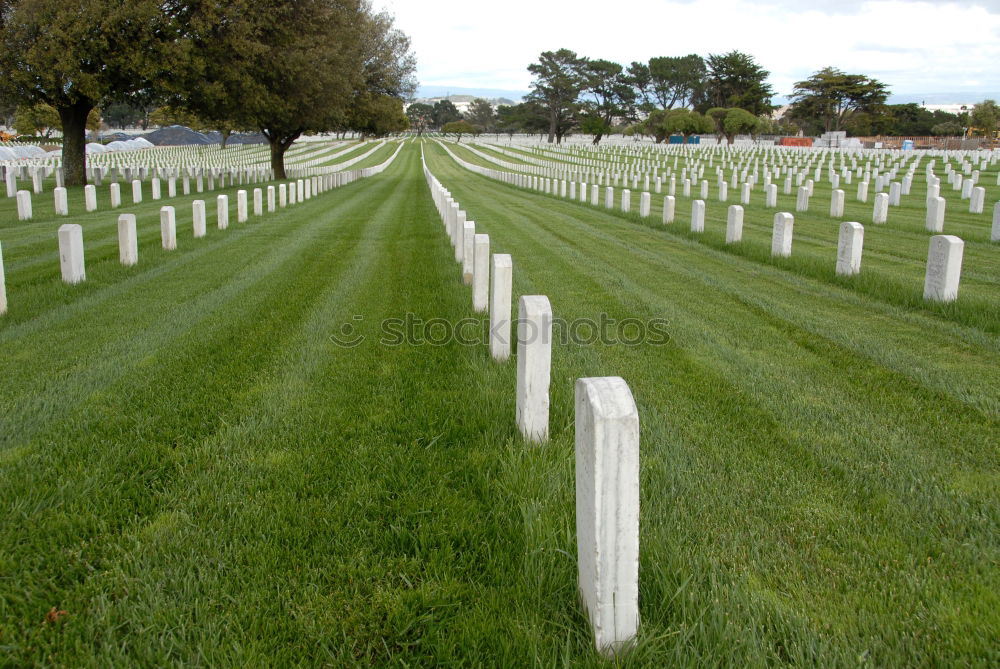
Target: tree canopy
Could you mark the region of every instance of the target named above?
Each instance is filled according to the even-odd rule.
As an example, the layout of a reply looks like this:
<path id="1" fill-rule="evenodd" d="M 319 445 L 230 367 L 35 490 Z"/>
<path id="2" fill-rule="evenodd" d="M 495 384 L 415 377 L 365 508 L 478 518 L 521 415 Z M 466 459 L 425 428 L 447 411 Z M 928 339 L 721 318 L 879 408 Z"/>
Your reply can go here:
<path id="1" fill-rule="evenodd" d="M 538 102 L 547 112 L 549 125 L 548 132 L 548 142 L 560 143 L 576 122 L 576 115 L 579 108 L 579 97 L 587 84 L 584 68 L 586 60 L 569 49 L 560 49 L 556 51 L 547 51 L 540 54 L 539 61 L 528 66 L 528 71 L 535 76 L 528 99 Z"/>
<path id="2" fill-rule="evenodd" d="M 885 84 L 861 74 L 847 74 L 832 67 L 826 67 L 805 80 L 795 83 L 792 99 L 793 103 L 793 115 L 804 120 L 814 118 L 820 120 L 825 131 L 839 131 L 850 114 L 857 112 L 870 113 L 879 109 L 886 102 L 889 92 Z"/>

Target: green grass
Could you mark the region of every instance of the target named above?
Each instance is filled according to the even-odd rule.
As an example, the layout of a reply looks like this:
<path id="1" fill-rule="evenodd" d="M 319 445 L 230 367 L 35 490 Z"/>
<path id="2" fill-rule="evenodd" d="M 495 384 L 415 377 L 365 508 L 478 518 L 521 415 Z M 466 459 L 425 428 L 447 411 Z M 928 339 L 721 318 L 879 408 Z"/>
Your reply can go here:
<path id="1" fill-rule="evenodd" d="M 36 221 L 12 223 L 13 201 L 0 201 L 0 225 L 11 310 L 0 322 L 0 493 L 0 655 L 9 666 L 602 666 L 576 598 L 572 381 L 580 376 L 622 375 L 637 398 L 642 424 L 640 640 L 620 666 L 926 666 L 995 664 L 1000 633 L 998 473 L 1000 353 L 991 331 L 925 308 L 906 305 L 605 211 L 508 187 L 464 171 L 428 141 L 427 162 L 499 252 L 513 254 L 515 294 L 547 294 L 558 317 L 666 318 L 672 338 L 666 346 L 555 345 L 550 444 L 527 447 L 513 427 L 515 364 L 494 364 L 485 346 L 384 346 L 379 321 L 406 314 L 454 321 L 475 315 L 420 170 L 418 144 L 408 144 L 388 171 L 262 218 L 216 231 L 211 205 L 207 239 L 190 238 L 190 199 L 178 197 L 178 251 L 160 251 L 156 202 L 121 209 L 139 215 L 140 265 L 118 266 L 114 211 L 70 217 L 84 225 L 88 281 L 73 288 L 59 283 L 54 219 L 36 197 Z M 368 338 L 355 348 L 339 348 L 330 339 L 348 322 Z M 46 624 L 52 606 L 68 615 Z"/>

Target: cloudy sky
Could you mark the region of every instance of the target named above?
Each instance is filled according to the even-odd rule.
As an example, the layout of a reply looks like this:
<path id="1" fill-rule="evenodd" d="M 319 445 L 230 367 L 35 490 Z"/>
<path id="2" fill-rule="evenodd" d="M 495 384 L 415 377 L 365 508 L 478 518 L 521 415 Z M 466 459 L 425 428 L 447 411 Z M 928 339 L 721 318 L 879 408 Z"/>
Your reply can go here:
<path id="1" fill-rule="evenodd" d="M 887 83 L 895 94 L 973 93 L 1000 91 L 1000 0 L 960 0 L 936 2 L 905 0 L 647 0 L 554 2 L 543 0 L 506 0 L 502 2 L 477 2 L 473 0 L 375 0 L 396 16 L 396 25 L 411 36 L 418 61 L 418 77 L 422 85 L 527 91 L 531 78 L 525 68 L 543 51 L 567 47 L 582 55 L 624 63 L 659 56 L 720 53 L 735 49 L 752 54 L 771 74 L 771 82 L 779 96 L 790 94 L 793 83 L 828 65 L 853 73 L 863 73 Z"/>

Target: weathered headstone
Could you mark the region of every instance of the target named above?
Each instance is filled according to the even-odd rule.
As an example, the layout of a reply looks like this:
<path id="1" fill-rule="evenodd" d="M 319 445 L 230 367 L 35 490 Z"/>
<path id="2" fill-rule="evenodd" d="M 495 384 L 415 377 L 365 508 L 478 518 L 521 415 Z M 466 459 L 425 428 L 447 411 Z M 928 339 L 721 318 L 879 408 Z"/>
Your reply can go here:
<path id="1" fill-rule="evenodd" d="M 118 234 L 120 261 L 122 265 L 129 266 L 137 264 L 138 260 L 137 232 L 136 225 L 136 218 L 134 214 L 121 214 L 118 219 Z"/>
<path id="2" fill-rule="evenodd" d="M 2 244 L 0 244 L 0 316 L 6 313 L 8 309 L 8 305 L 5 282 L 5 273 L 3 261 Z"/>
<path id="3" fill-rule="evenodd" d="M 575 386 L 575 446 L 576 518 L 579 591 L 591 625 L 596 649 L 606 656 L 612 656 L 626 648 L 636 638 L 639 622 L 638 600 L 640 483 L 639 420 L 636 404 L 626 382 L 619 377 L 579 378 Z"/>
<path id="4" fill-rule="evenodd" d="M 861 265 L 864 231 L 863 225 L 856 222 L 844 222 L 840 226 L 836 267 L 836 275 L 851 276 L 859 273 Z"/>
<path id="5" fill-rule="evenodd" d="M 247 191 L 241 189 L 237 191 L 237 223 L 245 223 L 248 219 L 248 208 Z"/>
<path id="6" fill-rule="evenodd" d="M 925 228 L 931 232 L 942 232 L 944 223 L 946 208 L 946 200 L 941 197 L 934 197 L 927 200 L 927 209 L 925 223 Z"/>
<path id="7" fill-rule="evenodd" d="M 796 212 L 804 212 L 808 211 L 809 203 L 809 190 L 807 186 L 800 186 L 797 193 L 796 208 Z"/>
<path id="8" fill-rule="evenodd" d="M 775 213 L 773 226 L 771 252 L 772 256 L 781 257 L 788 257 L 791 255 L 793 232 L 794 218 L 792 214 L 783 212 Z"/>
<path id="9" fill-rule="evenodd" d="M 205 237 L 207 230 L 205 202 L 202 200 L 194 200 L 192 203 L 193 225 L 194 238 L 200 238 Z"/>
<path id="10" fill-rule="evenodd" d="M 31 196 L 31 192 L 27 190 L 19 190 L 16 195 L 16 202 L 19 221 L 27 221 L 32 219 L 33 215 Z"/>
<path id="11" fill-rule="evenodd" d="M 766 187 L 766 197 L 765 206 L 769 208 L 773 208 L 777 206 L 777 185 L 772 183 Z"/>
<path id="12" fill-rule="evenodd" d="M 82 233 L 82 227 L 78 224 L 63 224 L 58 230 L 61 275 L 64 282 L 70 284 L 76 284 L 86 280 L 85 272 L 84 251 Z"/>
<path id="13" fill-rule="evenodd" d="M 887 222 L 889 197 L 886 193 L 876 193 L 873 211 L 873 224 L 884 224 Z"/>
<path id="14" fill-rule="evenodd" d="M 492 259 L 492 264 L 490 276 L 491 284 L 489 309 L 490 319 L 490 349 L 492 357 L 499 362 L 505 361 L 510 357 L 511 345 L 511 310 L 512 288 L 512 257 L 508 254 L 493 254 Z"/>
<path id="15" fill-rule="evenodd" d="M 175 250 L 177 246 L 176 235 L 176 216 L 174 206 L 163 206 L 160 210 L 161 245 L 164 250 Z"/>
<path id="16" fill-rule="evenodd" d="M 957 300 L 964 246 L 964 242 L 958 237 L 951 235 L 934 235 L 930 240 L 928 258 L 925 277 L 924 300 L 943 302 L 951 302 Z"/>
<path id="17" fill-rule="evenodd" d="M 219 195 L 217 198 L 217 223 L 218 229 L 223 230 L 227 229 L 229 222 L 228 195 Z"/>
<path id="18" fill-rule="evenodd" d="M 463 234 L 462 238 L 464 251 L 462 261 L 463 283 L 466 285 L 472 285 L 474 256 L 475 232 L 476 227 L 474 221 L 466 221 L 463 226 Z"/>
<path id="19" fill-rule="evenodd" d="M 473 274 L 472 287 L 473 309 L 478 312 L 486 311 L 488 307 L 489 293 L 490 247 L 490 239 L 488 234 L 475 234 L 473 246 Z"/>
<path id="20" fill-rule="evenodd" d="M 982 214 L 984 210 L 985 199 L 986 191 L 984 187 L 975 186 L 972 191 L 970 201 L 969 212 L 973 214 Z"/>
<path id="21" fill-rule="evenodd" d="M 66 187 L 56 187 L 53 192 L 54 194 L 54 202 L 55 214 L 61 216 L 68 216 L 69 214 L 67 192 Z"/>
<path id="22" fill-rule="evenodd" d="M 701 199 L 692 201 L 690 228 L 692 232 L 704 232 L 705 207 L 705 202 Z"/>
<path id="23" fill-rule="evenodd" d="M 732 205 L 728 208 L 727 217 L 726 244 L 740 242 L 742 238 L 744 211 L 743 207 L 739 205 Z"/>
<path id="24" fill-rule="evenodd" d="M 517 350 L 516 423 L 525 440 L 540 443 L 548 440 L 549 390 L 551 366 L 552 311 L 548 297 L 540 295 L 520 296 L 517 329 L 518 337 Z"/>
<path id="25" fill-rule="evenodd" d="M 862 181 L 858 183 L 857 195 L 856 199 L 860 202 L 866 203 L 868 199 L 869 183 L 866 181 Z"/>

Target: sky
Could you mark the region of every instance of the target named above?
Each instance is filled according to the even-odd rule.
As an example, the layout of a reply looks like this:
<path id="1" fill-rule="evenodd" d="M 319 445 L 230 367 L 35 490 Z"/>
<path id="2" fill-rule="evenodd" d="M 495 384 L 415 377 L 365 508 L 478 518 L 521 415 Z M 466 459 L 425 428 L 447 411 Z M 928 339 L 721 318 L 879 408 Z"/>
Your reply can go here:
<path id="1" fill-rule="evenodd" d="M 751 54 L 771 75 L 769 80 L 779 97 L 790 94 L 794 83 L 827 66 L 871 76 L 887 84 L 895 95 L 959 94 L 975 101 L 1000 88 L 1000 0 L 959 0 L 940 2 L 905 0 L 628 0 L 616 3 L 605 0 L 476 2 L 472 0 L 375 0 L 396 17 L 396 26 L 410 36 L 418 64 L 418 78 L 422 86 L 529 91 L 531 76 L 525 68 L 543 52 L 566 47 L 582 55 L 626 64 L 658 56 L 703 55 L 738 50 Z"/>

